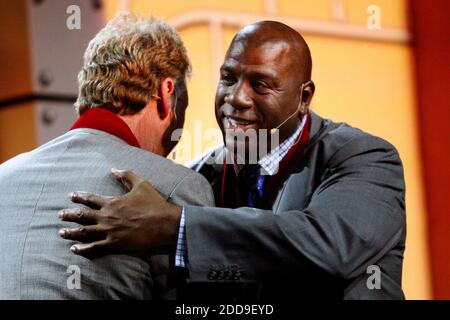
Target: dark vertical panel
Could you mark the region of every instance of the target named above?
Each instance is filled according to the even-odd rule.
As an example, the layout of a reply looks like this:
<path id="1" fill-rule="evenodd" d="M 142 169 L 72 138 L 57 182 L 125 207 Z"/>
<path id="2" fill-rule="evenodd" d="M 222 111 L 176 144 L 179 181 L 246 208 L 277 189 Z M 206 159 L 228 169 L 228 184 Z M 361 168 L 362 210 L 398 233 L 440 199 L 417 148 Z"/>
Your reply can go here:
<path id="1" fill-rule="evenodd" d="M 446 0 L 425 1 L 421 0 L 411 0 L 413 43 L 415 54 L 415 63 L 417 86 L 418 109 L 420 124 L 421 145 L 428 217 L 430 254 L 434 295 L 434 299 L 450 299 L 450 165 L 450 69 L 449 65 L 450 57 L 450 1 Z"/>

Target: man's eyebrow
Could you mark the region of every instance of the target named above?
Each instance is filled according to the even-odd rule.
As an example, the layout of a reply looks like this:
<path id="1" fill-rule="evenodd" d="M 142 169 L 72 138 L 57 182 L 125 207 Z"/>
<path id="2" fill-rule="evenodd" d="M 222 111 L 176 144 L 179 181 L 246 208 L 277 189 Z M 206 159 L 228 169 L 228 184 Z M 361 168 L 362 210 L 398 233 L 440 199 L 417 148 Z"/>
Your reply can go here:
<path id="1" fill-rule="evenodd" d="M 276 75 L 271 72 L 265 71 L 253 71 L 249 73 L 249 76 L 254 79 L 263 80 L 268 82 L 275 86 L 278 86 L 279 84 L 279 80 L 276 76 Z"/>
<path id="2" fill-rule="evenodd" d="M 250 75 L 254 77 L 264 79 L 271 80 L 275 80 L 276 78 L 272 73 L 268 72 L 256 71 L 252 71 L 251 73 L 250 71 Z"/>
<path id="3" fill-rule="evenodd" d="M 233 66 L 232 66 L 228 64 L 224 64 L 220 67 L 220 71 L 234 71 L 234 70 Z"/>

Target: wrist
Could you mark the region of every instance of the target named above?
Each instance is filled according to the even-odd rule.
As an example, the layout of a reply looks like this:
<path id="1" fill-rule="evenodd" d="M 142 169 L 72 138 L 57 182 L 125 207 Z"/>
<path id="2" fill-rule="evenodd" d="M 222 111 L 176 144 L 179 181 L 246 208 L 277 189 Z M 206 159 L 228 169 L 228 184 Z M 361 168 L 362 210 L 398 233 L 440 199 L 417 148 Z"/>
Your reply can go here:
<path id="1" fill-rule="evenodd" d="M 166 215 L 165 215 L 167 219 L 163 225 L 165 227 L 166 241 L 166 245 L 171 246 L 176 246 L 178 235 L 182 208 L 179 206 L 174 204 L 168 203 L 166 210 L 165 208 Z"/>

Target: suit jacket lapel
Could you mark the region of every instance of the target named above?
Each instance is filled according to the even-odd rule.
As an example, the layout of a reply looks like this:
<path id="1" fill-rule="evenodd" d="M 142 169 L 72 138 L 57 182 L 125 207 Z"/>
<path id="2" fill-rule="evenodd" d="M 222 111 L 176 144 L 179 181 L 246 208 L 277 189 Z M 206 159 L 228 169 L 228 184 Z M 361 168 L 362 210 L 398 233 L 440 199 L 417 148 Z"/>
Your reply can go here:
<path id="1" fill-rule="evenodd" d="M 326 121 L 310 109 L 311 122 L 310 131 L 310 137 L 307 145 L 302 153 L 302 160 L 298 162 L 295 166 L 289 169 L 288 178 L 283 183 L 282 187 L 280 188 L 272 207 L 272 210 L 275 214 L 280 211 L 289 210 L 289 203 L 282 202 L 282 199 L 288 199 L 295 200 L 298 208 L 298 201 L 304 202 L 305 206 L 308 199 L 304 197 L 300 197 L 301 191 L 299 193 L 299 187 L 306 196 L 306 191 L 311 187 L 310 174 L 310 168 L 303 166 L 307 163 L 308 153 L 326 130 Z M 294 188 L 288 188 L 289 184 L 295 186 Z M 295 192 L 295 194 L 291 193 Z"/>

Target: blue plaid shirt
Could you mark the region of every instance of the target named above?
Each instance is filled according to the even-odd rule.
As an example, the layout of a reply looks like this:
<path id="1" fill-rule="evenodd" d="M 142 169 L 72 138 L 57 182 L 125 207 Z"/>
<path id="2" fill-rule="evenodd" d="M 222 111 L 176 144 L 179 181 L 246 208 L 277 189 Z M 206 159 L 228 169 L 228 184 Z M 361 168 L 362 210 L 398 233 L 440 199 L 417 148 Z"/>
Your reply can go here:
<path id="1" fill-rule="evenodd" d="M 263 174 L 269 175 L 273 175 L 277 173 L 279 165 L 281 161 L 286 155 L 290 149 L 294 144 L 298 138 L 304 127 L 307 119 L 308 114 L 302 118 L 301 123 L 293 134 L 279 145 L 279 146 L 275 148 L 268 154 L 259 160 L 258 163 L 263 169 Z M 175 257 L 175 266 L 185 268 L 187 264 L 187 256 L 186 235 L 185 218 L 184 207 L 182 207 L 177 243 Z"/>

